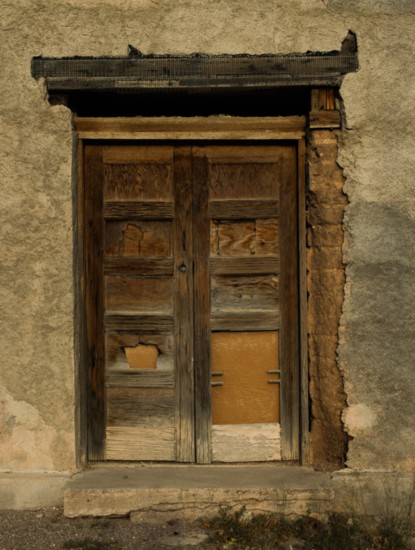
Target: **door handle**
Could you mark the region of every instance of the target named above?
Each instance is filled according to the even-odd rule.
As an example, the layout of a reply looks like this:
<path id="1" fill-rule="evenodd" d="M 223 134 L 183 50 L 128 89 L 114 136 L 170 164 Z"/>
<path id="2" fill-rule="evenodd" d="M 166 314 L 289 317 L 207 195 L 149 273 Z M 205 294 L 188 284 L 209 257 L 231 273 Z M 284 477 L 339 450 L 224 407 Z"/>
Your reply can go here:
<path id="1" fill-rule="evenodd" d="M 179 267 L 179 271 L 183 272 L 184 274 L 187 270 L 186 266 L 185 264 L 181 264 Z"/>

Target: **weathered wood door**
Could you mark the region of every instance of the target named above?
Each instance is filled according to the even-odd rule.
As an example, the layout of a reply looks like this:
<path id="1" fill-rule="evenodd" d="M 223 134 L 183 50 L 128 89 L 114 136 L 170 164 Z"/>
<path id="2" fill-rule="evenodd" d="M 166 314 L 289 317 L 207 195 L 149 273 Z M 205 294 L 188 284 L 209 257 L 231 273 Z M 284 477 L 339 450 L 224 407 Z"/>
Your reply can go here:
<path id="1" fill-rule="evenodd" d="M 297 156 L 296 145 L 274 143 L 259 144 L 187 145 L 90 144 L 85 146 L 86 296 L 88 367 L 88 455 L 90 460 L 150 460 L 195 462 L 298 459 L 298 313 Z"/>

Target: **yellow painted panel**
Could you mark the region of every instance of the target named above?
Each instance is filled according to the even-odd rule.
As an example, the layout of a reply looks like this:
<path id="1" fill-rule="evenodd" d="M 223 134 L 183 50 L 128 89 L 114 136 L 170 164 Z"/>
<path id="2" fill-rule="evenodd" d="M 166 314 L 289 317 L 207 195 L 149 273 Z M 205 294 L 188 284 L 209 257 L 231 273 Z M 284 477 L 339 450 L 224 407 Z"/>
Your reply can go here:
<path id="1" fill-rule="evenodd" d="M 211 334 L 212 360 L 212 373 L 223 373 L 212 377 L 212 383 L 224 382 L 222 386 L 212 386 L 212 424 L 245 424 L 279 422 L 280 418 L 279 410 L 280 384 L 269 383 L 270 380 L 279 380 L 279 374 L 266 372 L 279 370 L 278 350 L 279 342 L 277 331 L 270 332 L 219 332 Z"/>

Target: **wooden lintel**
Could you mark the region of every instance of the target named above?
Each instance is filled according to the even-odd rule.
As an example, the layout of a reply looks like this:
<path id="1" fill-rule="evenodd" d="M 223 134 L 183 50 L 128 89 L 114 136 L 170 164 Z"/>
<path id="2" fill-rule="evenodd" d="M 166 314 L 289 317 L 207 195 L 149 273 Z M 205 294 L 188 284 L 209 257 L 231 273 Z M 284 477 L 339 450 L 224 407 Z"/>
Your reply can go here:
<path id="1" fill-rule="evenodd" d="M 344 75 L 357 70 L 357 57 L 356 52 L 333 51 L 335 52 L 282 55 L 224 55 L 212 56 L 204 54 L 184 56 L 173 56 L 151 55 L 139 57 L 105 57 L 101 58 L 85 57 L 59 58 L 36 57 L 32 58 L 32 76 L 37 79 L 44 78 L 49 93 L 67 93 L 79 91 L 146 92 L 185 90 L 193 90 L 208 91 L 213 89 L 274 88 L 292 86 L 339 86 Z"/>
<path id="2" fill-rule="evenodd" d="M 80 139 L 118 139 L 161 140 L 165 139 L 184 140 L 188 139 L 197 140 L 221 139 L 226 140 L 244 139 L 257 140 L 279 139 L 294 140 L 302 139 L 305 134 L 306 118 L 301 116 L 275 117 L 217 117 L 164 117 L 156 118 L 136 117 L 96 118 L 86 117 L 75 117 L 74 126 Z"/>

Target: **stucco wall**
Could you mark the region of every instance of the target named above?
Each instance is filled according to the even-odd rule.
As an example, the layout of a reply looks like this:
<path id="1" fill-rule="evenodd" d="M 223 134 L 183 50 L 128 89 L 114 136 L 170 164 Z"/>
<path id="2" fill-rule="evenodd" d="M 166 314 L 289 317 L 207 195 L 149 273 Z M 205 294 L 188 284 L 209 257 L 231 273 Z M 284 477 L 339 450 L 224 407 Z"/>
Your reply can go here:
<path id="1" fill-rule="evenodd" d="M 358 35 L 360 71 L 347 76 L 341 89 L 347 126 L 341 138 L 339 160 L 344 169 L 349 204 L 345 221 L 345 256 L 348 261 L 345 302 L 338 359 L 344 374 L 348 408 L 342 413 L 350 441 L 347 465 L 357 469 L 415 469 L 415 423 L 413 409 L 415 378 L 415 314 L 414 205 L 415 77 L 413 32 L 415 11 L 412 0 L 297 0 L 290 2 L 283 0 L 183 0 L 23 0 L 16 2 L 0 0 L 2 36 L 0 102 L 1 259 L 0 282 L 2 352 L 0 360 L 0 470 L 69 471 L 75 469 L 74 408 L 74 364 L 73 198 L 71 118 L 68 109 L 48 105 L 43 86 L 30 77 L 31 56 L 126 55 L 129 43 L 148 53 L 187 53 L 198 51 L 213 53 L 282 53 L 338 49 L 349 28 Z"/>

